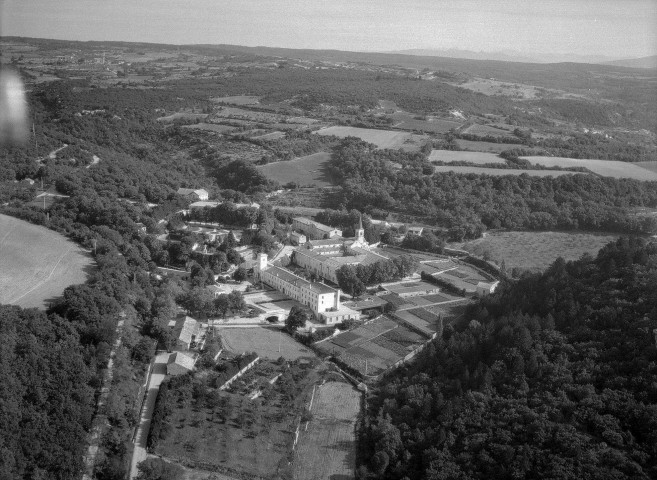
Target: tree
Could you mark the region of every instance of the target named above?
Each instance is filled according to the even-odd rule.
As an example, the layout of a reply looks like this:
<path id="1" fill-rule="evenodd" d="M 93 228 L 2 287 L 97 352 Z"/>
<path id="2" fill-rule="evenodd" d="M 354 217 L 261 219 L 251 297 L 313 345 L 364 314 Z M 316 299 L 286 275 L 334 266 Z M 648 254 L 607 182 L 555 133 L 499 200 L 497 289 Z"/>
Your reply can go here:
<path id="1" fill-rule="evenodd" d="M 182 480 L 184 472 L 182 467 L 165 461 L 159 458 L 148 458 L 138 464 L 139 474 L 136 480 Z"/>
<path id="2" fill-rule="evenodd" d="M 305 327 L 306 322 L 308 319 L 308 314 L 306 310 L 300 307 L 295 305 L 291 310 L 285 322 L 285 326 L 287 330 L 291 333 L 295 332 L 299 328 Z"/>
<path id="3" fill-rule="evenodd" d="M 234 273 L 233 275 L 233 279 L 239 282 L 241 282 L 247 279 L 247 272 L 245 268 L 240 266 Z"/>
<path id="4" fill-rule="evenodd" d="M 360 297 L 366 290 L 365 286 L 356 273 L 356 270 L 350 265 L 344 265 L 336 271 L 336 273 L 338 284 L 342 290 L 354 297 Z"/>

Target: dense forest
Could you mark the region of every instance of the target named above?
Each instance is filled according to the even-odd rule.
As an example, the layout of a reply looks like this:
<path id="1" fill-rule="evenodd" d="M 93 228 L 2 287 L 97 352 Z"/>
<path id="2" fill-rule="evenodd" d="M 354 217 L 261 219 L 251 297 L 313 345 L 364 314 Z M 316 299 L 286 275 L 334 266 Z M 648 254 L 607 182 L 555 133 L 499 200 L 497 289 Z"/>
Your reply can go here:
<path id="1" fill-rule="evenodd" d="M 649 233 L 657 231 L 657 221 L 651 217 L 643 217 L 631 214 L 630 207 L 657 206 L 657 183 L 624 179 L 603 178 L 591 175 L 578 174 L 555 177 L 533 177 L 524 175 L 494 176 L 471 174 L 441 173 L 432 174 L 431 166 L 421 152 L 413 154 L 387 150 L 377 150 L 371 145 L 349 137 L 334 148 L 331 161 L 331 171 L 343 186 L 348 207 L 368 212 L 403 211 L 428 217 L 438 224 L 450 228 L 453 241 L 478 236 L 487 228 L 544 230 L 557 229 L 567 230 L 580 229 L 634 233 Z"/>
<path id="2" fill-rule="evenodd" d="M 653 478 L 657 477 L 657 347 L 654 342 L 657 325 L 657 244 L 637 239 L 622 238 L 604 247 L 595 258 L 587 255 L 572 263 L 559 259 L 543 274 L 527 274 L 520 281 L 503 283 L 499 291 L 472 307 L 470 322 L 461 332 L 446 326 L 442 336 L 427 349 L 416 363 L 388 375 L 371 396 L 361 453 L 370 463 L 359 471 L 362 478 L 401 479 L 472 479 L 543 478 L 548 479 Z"/>

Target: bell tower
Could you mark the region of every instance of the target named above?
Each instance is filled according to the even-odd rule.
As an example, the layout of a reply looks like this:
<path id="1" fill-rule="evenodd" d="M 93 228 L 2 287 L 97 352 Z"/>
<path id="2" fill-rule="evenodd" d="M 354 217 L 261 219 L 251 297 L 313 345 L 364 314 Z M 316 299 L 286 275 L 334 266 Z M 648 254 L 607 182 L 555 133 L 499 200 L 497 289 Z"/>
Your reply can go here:
<path id="1" fill-rule="evenodd" d="M 356 230 L 356 242 L 363 244 L 365 242 L 363 225 L 362 224 L 362 214 L 359 218 L 359 224 L 357 229 Z"/>

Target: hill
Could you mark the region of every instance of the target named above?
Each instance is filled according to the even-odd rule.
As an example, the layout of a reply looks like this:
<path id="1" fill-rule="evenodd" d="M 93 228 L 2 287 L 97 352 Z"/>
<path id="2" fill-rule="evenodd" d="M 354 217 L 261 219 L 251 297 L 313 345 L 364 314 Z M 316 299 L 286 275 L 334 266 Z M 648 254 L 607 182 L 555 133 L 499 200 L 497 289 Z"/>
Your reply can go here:
<path id="1" fill-rule="evenodd" d="M 652 56 L 644 57 L 633 59 L 625 59 L 608 62 L 605 62 L 606 65 L 610 65 L 635 68 L 653 69 L 657 68 L 657 55 Z"/>
<path id="2" fill-rule="evenodd" d="M 515 284 L 505 284 L 468 313 L 475 319 L 463 332 L 446 331 L 415 364 L 390 376 L 372 395 L 369 412 L 370 426 L 363 442 L 362 458 L 371 458 L 372 478 L 398 479 L 407 478 L 429 479 L 584 478 L 648 479 L 657 476 L 657 400 L 654 331 L 657 326 L 657 298 L 653 286 L 657 278 L 657 244 L 636 240 L 621 239 L 604 247 L 595 259 L 588 255 L 573 263 L 558 259 L 545 273 L 526 276 Z"/>

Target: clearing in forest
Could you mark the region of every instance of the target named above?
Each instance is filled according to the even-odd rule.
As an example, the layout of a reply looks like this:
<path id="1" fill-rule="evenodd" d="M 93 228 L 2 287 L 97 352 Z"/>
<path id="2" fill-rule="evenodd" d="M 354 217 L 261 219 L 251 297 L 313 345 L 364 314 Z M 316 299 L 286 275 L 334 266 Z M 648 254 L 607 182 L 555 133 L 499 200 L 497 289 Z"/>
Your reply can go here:
<path id="1" fill-rule="evenodd" d="M 547 232 L 528 232 L 508 231 L 506 232 L 490 232 L 485 237 L 457 246 L 478 255 L 489 257 L 499 265 L 504 260 L 506 269 L 510 272 L 514 268 L 536 271 L 545 269 L 559 257 L 569 260 L 579 259 L 585 252 L 595 256 L 601 247 L 612 241 L 616 240 L 619 236 L 594 233 Z"/>
<path id="2" fill-rule="evenodd" d="M 505 160 L 494 153 L 465 151 L 437 150 L 432 150 L 428 160 L 431 162 L 438 161 L 447 163 L 456 162 L 467 162 L 479 165 L 492 164 L 506 164 Z"/>
<path id="3" fill-rule="evenodd" d="M 12 304 L 27 308 L 33 307 L 42 308 L 61 294 L 66 287 L 72 284 L 85 283 L 87 276 L 86 271 L 93 264 L 90 256 L 76 244 L 54 231 L 8 216 L 0 214 L 0 304 Z"/>
<path id="4" fill-rule="evenodd" d="M 321 135 L 333 135 L 341 138 L 345 138 L 350 136 L 357 137 L 366 142 L 372 143 L 382 149 L 402 149 L 406 151 L 414 151 L 419 149 L 428 137 L 421 135 L 412 134 L 407 132 L 373 129 L 342 126 L 332 126 L 312 132 Z"/>
<path id="5" fill-rule="evenodd" d="M 291 160 L 272 163 L 256 167 L 269 179 L 273 180 L 283 185 L 293 182 L 300 186 L 310 186 L 325 187 L 333 185 L 328 174 L 328 167 L 331 155 L 325 151 L 313 154 Z"/>
<path id="6" fill-rule="evenodd" d="M 484 174 L 494 176 L 518 175 L 525 174 L 529 176 L 546 177 L 555 177 L 565 175 L 582 174 L 584 173 L 561 170 L 534 170 L 516 169 L 494 168 L 466 166 L 442 165 L 434 166 L 434 173 L 442 173 L 451 172 L 465 174 L 471 174 L 471 173 L 483 175 Z"/>
<path id="7" fill-rule="evenodd" d="M 344 382 L 330 381 L 315 389 L 311 409 L 312 419 L 306 424 L 302 422 L 294 460 L 294 480 L 322 479 L 341 479 L 354 478 L 356 449 L 355 426 L 360 407 L 360 393 L 350 385 Z"/>
<path id="8" fill-rule="evenodd" d="M 627 162 L 607 160 L 591 159 L 576 159 L 560 157 L 528 156 L 523 158 L 534 164 L 550 167 L 556 166 L 564 168 L 573 167 L 584 167 L 599 175 L 616 178 L 627 178 L 648 181 L 657 181 L 657 172 L 651 170 L 649 166 L 640 165 Z"/>

